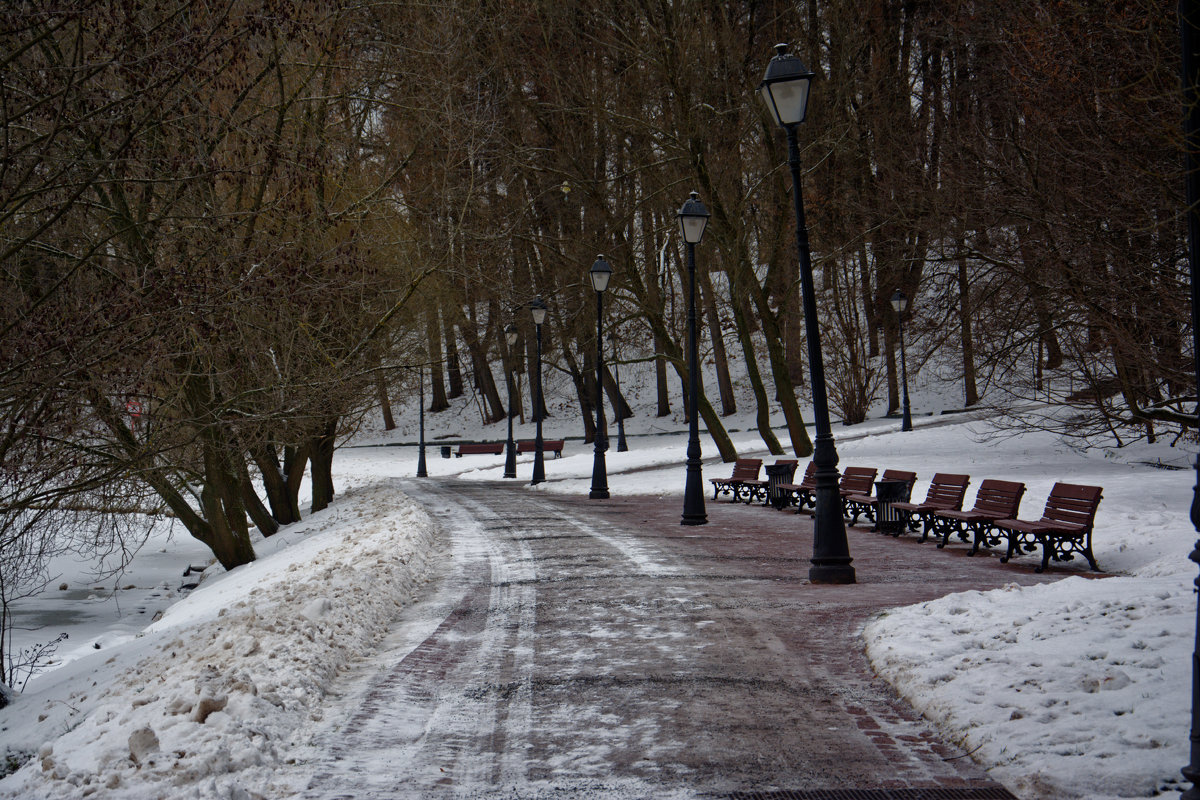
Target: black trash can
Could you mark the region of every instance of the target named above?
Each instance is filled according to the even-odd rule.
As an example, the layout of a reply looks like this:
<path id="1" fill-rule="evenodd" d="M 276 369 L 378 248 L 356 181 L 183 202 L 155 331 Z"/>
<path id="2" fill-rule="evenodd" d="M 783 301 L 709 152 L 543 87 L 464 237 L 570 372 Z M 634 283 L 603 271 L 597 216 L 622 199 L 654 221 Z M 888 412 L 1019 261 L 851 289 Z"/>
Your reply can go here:
<path id="1" fill-rule="evenodd" d="M 876 481 L 876 531 L 896 535 L 901 532 L 906 521 L 905 515 L 892 508 L 893 503 L 908 502 L 910 492 L 910 484 L 906 481 L 889 481 Z"/>
<path id="2" fill-rule="evenodd" d="M 451 446 L 445 445 L 441 447 L 441 457 L 445 459 L 451 459 Z"/>
<path id="3" fill-rule="evenodd" d="M 783 509 L 789 505 L 789 499 L 785 493 L 777 489 L 779 485 L 793 482 L 796 466 L 793 462 L 793 464 L 776 464 L 764 466 L 768 482 L 766 503 L 778 509 Z"/>

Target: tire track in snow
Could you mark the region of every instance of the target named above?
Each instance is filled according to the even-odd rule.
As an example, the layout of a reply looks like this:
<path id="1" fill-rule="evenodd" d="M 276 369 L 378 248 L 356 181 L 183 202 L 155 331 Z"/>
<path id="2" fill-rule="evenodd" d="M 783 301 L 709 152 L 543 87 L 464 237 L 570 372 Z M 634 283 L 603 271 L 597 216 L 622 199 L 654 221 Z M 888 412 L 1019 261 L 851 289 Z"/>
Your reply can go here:
<path id="1" fill-rule="evenodd" d="M 328 755 L 316 768 L 303 797 L 313 800 L 372 797 L 427 797 L 430 793 L 454 796 L 497 787 L 519 788 L 526 783 L 533 715 L 538 575 L 530 545 L 568 536 L 597 542 L 605 573 L 622 563 L 632 566 L 619 572 L 662 578 L 675 573 L 657 550 L 620 531 L 603 530 L 582 514 L 568 512 L 552 501 L 528 493 L 496 493 L 483 485 L 447 485 L 421 482 L 420 492 L 451 541 L 453 567 L 432 598 L 421 604 L 420 619 L 409 622 L 390 638 L 388 652 L 374 661 L 379 672 L 342 705 L 354 707 L 343 725 L 332 724 L 313 744 Z M 551 561 L 551 568 L 571 573 L 570 566 Z"/>
<path id="2" fill-rule="evenodd" d="M 441 786 L 519 785 L 523 779 L 522 741 L 530 725 L 530 686 L 533 652 L 531 640 L 536 612 L 533 565 L 526 542 L 498 537 L 495 531 L 508 527 L 507 520 L 481 504 L 451 490 L 433 491 L 444 501 L 433 514 L 451 535 L 455 568 L 425 611 L 425 622 L 412 627 L 430 629 L 429 613 L 442 619 L 417 645 L 391 650 L 392 662 L 370 681 L 345 725 L 326 734 L 329 758 L 313 778 L 304 797 L 325 799 L 372 796 L 426 796 L 426 788 Z"/>

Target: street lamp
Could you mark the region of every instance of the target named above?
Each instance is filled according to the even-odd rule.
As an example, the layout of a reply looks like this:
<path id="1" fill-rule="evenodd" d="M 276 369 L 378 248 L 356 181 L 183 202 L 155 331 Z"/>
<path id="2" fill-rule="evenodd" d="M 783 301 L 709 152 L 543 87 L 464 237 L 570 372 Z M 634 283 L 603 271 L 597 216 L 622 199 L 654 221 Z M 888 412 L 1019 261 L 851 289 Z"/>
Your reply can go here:
<path id="1" fill-rule="evenodd" d="M 422 478 L 428 477 L 426 459 L 424 393 L 423 364 L 418 366 L 419 389 L 419 453 L 416 477 Z"/>
<path id="2" fill-rule="evenodd" d="M 889 300 L 898 317 L 898 325 L 902 375 L 902 431 L 911 431 L 912 427 L 906 366 L 906 359 L 904 337 L 904 315 L 908 305 L 907 296 L 898 288 Z"/>
<path id="3" fill-rule="evenodd" d="M 677 214 L 683 239 L 687 248 L 687 264 L 689 276 L 688 335 L 689 380 L 688 399 L 689 437 L 687 449 L 687 460 L 684 504 L 681 525 L 701 525 L 707 523 L 702 478 L 701 449 L 698 430 L 699 373 L 695 289 L 695 247 L 701 241 L 710 215 L 696 192 L 692 192 Z"/>
<path id="4" fill-rule="evenodd" d="M 622 397 L 619 370 L 619 363 L 620 355 L 618 351 L 619 339 L 618 335 L 614 332 L 608 336 L 613 345 L 614 357 L 614 378 L 616 386 L 617 401 L 614 405 L 614 412 L 617 420 L 618 434 L 617 452 L 628 452 L 622 413 L 620 405 Z"/>
<path id="5" fill-rule="evenodd" d="M 594 438 L 594 458 L 592 484 L 589 494 L 589 499 L 608 499 L 610 495 L 607 484 L 605 457 L 607 446 L 603 407 L 603 342 L 602 297 L 608 286 L 612 273 L 612 268 L 602 255 L 599 255 L 588 272 L 596 297 L 597 339 L 596 394 L 596 428 Z"/>
<path id="6" fill-rule="evenodd" d="M 809 577 L 814 584 L 846 584 L 855 582 L 855 573 L 850 556 L 838 488 L 837 454 L 831 429 L 809 246 L 801 189 L 800 160 L 796 128 L 805 119 L 809 92 L 814 73 L 808 70 L 799 59 L 787 53 L 787 44 L 776 45 L 777 54 L 771 59 L 758 90 L 774 120 L 785 130 L 788 143 L 788 158 L 793 184 L 793 196 L 806 333 L 816 430 L 813 461 L 815 468 L 814 546 Z"/>
<path id="7" fill-rule="evenodd" d="M 515 325 L 509 324 L 505 329 L 505 338 L 509 352 L 509 364 L 506 368 L 506 377 L 508 385 L 508 416 L 505 468 L 503 478 L 516 478 L 516 450 L 513 435 L 513 419 L 514 397 L 511 362 L 511 353 L 518 340 L 518 331 Z"/>
<path id="8" fill-rule="evenodd" d="M 535 445 L 535 456 L 531 486 L 545 481 L 543 436 L 542 431 L 542 410 L 543 406 L 542 385 L 542 336 L 541 327 L 545 320 L 548 308 L 539 296 L 533 302 L 530 307 L 532 317 L 535 325 L 536 339 L 535 409 L 536 430 Z"/>

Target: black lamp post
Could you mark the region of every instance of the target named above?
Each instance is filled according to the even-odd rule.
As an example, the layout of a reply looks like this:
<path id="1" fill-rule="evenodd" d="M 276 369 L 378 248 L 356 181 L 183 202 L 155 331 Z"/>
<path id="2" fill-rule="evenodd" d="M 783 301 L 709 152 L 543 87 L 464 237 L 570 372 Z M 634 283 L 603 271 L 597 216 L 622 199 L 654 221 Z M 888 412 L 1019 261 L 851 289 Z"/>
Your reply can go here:
<path id="1" fill-rule="evenodd" d="M 698 430 L 699 373 L 695 289 L 695 248 L 702 238 L 710 215 L 696 192 L 692 192 L 677 214 L 681 231 L 687 250 L 687 264 L 689 276 L 689 300 L 687 321 L 688 327 L 689 391 L 688 404 L 689 433 L 684 501 L 684 508 L 681 520 L 682 525 L 701 525 L 707 523 L 702 478 L 701 449 Z"/>
<path id="2" fill-rule="evenodd" d="M 855 583 L 855 573 L 851 563 L 838 488 L 837 454 L 831 429 L 809 246 L 801 189 L 800 160 L 796 129 L 805 118 L 810 85 L 814 76 L 799 59 L 787 53 L 787 44 L 779 44 L 758 90 L 773 118 L 786 132 L 791 173 L 802 291 L 816 430 L 814 445 L 815 483 L 814 545 L 809 576 L 812 583 L 827 584 Z"/>
<path id="3" fill-rule="evenodd" d="M 911 431 L 912 427 L 906 366 L 906 358 L 904 336 L 904 317 L 908 304 L 908 300 L 905 294 L 900 290 L 896 290 L 890 300 L 892 306 L 898 316 L 898 326 L 902 376 L 902 431 Z"/>
<path id="4" fill-rule="evenodd" d="M 424 394 L 423 389 L 424 384 L 423 377 L 423 365 L 418 365 L 419 389 L 419 455 L 416 476 L 421 478 L 428 477 L 426 459 Z"/>
<path id="5" fill-rule="evenodd" d="M 607 484 L 605 453 L 607 449 L 607 438 L 605 428 L 603 405 L 603 342 L 602 297 L 608 286 L 612 273 L 612 268 L 602 255 L 599 255 L 588 272 L 596 295 L 597 339 L 596 393 L 596 428 L 594 438 L 594 459 L 592 481 L 589 499 L 608 499 L 610 495 Z"/>
<path id="6" fill-rule="evenodd" d="M 508 386 L 508 401 L 506 455 L 505 467 L 503 478 L 516 478 L 516 450 L 513 435 L 513 420 L 514 396 L 512 374 L 511 369 L 506 368 L 506 375 Z M 505 329 L 505 339 L 509 349 L 510 361 L 512 350 L 518 339 L 518 331 L 515 325 L 509 324 Z"/>
<path id="7" fill-rule="evenodd" d="M 620 355 L 618 351 L 619 338 L 615 332 L 610 334 L 609 338 L 613 345 L 614 355 L 614 377 L 618 401 L 614 405 L 614 412 L 616 417 L 618 430 L 618 437 L 617 452 L 628 452 L 622 413 L 621 415 L 620 401 L 622 397 L 619 370 L 619 363 Z"/>
<path id="8" fill-rule="evenodd" d="M 1191 292 L 1194 362 L 1197 384 L 1200 388 L 1200 273 L 1200 175 L 1197 154 L 1200 150 L 1200 4 L 1194 0 L 1180 0 L 1179 9 L 1182 49 L 1182 83 L 1184 107 L 1185 159 L 1185 191 Z M 1181 800 L 1200 800 L 1200 605 L 1198 604 L 1192 658 L 1191 715 L 1189 762 L 1180 772 L 1193 786 L 1181 795 Z M 1190 511 L 1190 519 L 1196 531 L 1200 534 L 1200 456 L 1195 463 L 1197 479 Z M 1200 538 L 1188 558 L 1200 566 Z M 1193 582 L 1200 589 L 1200 577 Z"/>
<path id="9" fill-rule="evenodd" d="M 535 456 L 531 486 L 545 481 L 543 435 L 542 434 L 542 410 L 543 406 L 542 385 L 542 338 L 541 327 L 545 320 L 548 308 L 539 296 L 533 302 L 530 307 L 532 317 L 535 324 L 536 338 L 535 411 L 536 428 L 535 445 Z"/>

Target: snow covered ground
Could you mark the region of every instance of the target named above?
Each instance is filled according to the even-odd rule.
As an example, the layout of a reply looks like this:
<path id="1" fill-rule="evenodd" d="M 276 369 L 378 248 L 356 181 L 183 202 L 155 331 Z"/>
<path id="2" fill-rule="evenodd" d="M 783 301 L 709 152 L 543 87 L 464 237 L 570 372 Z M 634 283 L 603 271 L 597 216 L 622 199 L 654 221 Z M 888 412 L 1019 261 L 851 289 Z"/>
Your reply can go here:
<path id="1" fill-rule="evenodd" d="M 61 565 L 78 613 L 60 618 L 64 602 L 56 579 L 44 597 L 28 604 L 26 620 L 69 622 L 71 632 L 57 667 L 34 678 L 12 706 L 0 712 L 0 748 L 35 756 L 0 785 L 0 797 L 225 798 L 272 797 L 271 767 L 287 762 L 295 731 L 319 717 L 339 674 L 373 651 L 400 607 L 416 598 L 439 568 L 439 539 L 419 501 L 397 493 L 394 479 L 415 473 L 415 447 L 343 447 L 334 461 L 339 492 L 333 507 L 256 544 L 259 561 L 226 574 L 209 565 L 194 591 L 180 592 L 183 569 L 210 561 L 182 531 L 160 532 L 117 585 L 136 588 L 96 591 L 75 566 Z M 1148 466 L 1153 462 L 1186 468 L 1190 454 L 1164 445 L 1082 452 L 1067 448 L 1047 433 L 988 439 L 989 424 L 960 415 L 917 418 L 917 431 L 901 433 L 896 419 L 835 428 L 841 464 L 915 469 L 921 477 L 913 495 L 923 496 L 933 471 L 969 472 L 973 476 L 1023 480 L 1028 486 L 1023 516 L 1036 516 L 1056 478 L 1105 487 L 1096 529 L 1096 556 L 1110 579 L 1070 578 L 1050 585 L 958 594 L 909 608 L 889 610 L 867 626 L 864 639 L 875 667 L 950 737 L 1022 798 L 1141 798 L 1170 787 L 1187 758 L 1190 664 L 1196 608 L 1191 584 L 1197 569 L 1187 558 L 1196 537 L 1188 518 L 1195 473 Z M 630 420 L 630 451 L 607 453 L 611 492 L 681 495 L 685 438 L 678 421 Z M 587 492 L 593 463 L 590 448 L 572 439 L 563 458 L 546 460 L 549 482 L 529 491 Z M 444 460 L 430 447 L 429 474 L 499 480 L 504 459 L 487 455 Z M 430 436 L 503 439 L 502 425 L 483 430 L 461 417 L 429 420 Z M 399 431 L 359 437 L 358 443 L 411 441 L 416 421 L 406 414 Z M 743 454 L 762 454 L 753 431 L 733 436 Z M 579 423 L 569 417 L 548 425 L 547 436 L 573 434 Z M 706 477 L 727 474 L 706 440 Z M 27 635 L 29 641 L 50 639 L 66 626 L 56 624 Z M 518 483 L 527 486 L 532 458 L 521 456 Z"/>

